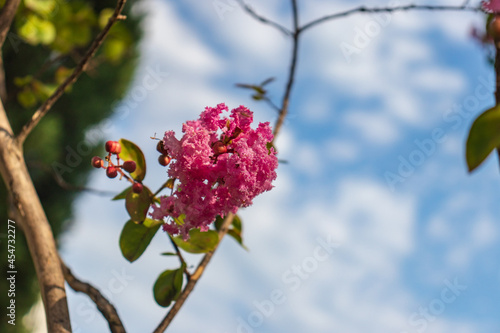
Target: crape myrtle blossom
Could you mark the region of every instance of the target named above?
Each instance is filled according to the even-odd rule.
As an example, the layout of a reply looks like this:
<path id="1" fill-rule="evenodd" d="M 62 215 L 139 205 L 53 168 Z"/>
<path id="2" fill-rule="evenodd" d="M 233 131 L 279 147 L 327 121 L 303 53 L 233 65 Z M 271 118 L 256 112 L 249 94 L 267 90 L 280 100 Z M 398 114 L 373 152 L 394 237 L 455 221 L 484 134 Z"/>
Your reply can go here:
<path id="1" fill-rule="evenodd" d="M 482 1 L 482 6 L 484 10 L 489 12 L 496 13 L 500 12 L 500 0 L 492 0 L 488 1 Z"/>
<path id="2" fill-rule="evenodd" d="M 272 181 L 276 179 L 276 170 L 278 163 L 275 150 L 269 144 L 274 138 L 268 122 L 259 124 L 256 129 L 252 129 L 253 112 L 243 106 L 232 110 L 229 117 L 220 117 L 223 112 L 228 112 L 228 107 L 223 103 L 214 108 L 208 106 L 201 114 L 198 120 L 185 122 L 182 129 L 183 135 L 179 141 L 173 131 L 166 131 L 163 141 L 164 148 L 172 159 L 168 172 L 169 177 L 176 179 L 179 183 L 172 195 L 161 197 L 159 206 L 153 205 L 152 218 L 165 221 L 163 229 L 173 235 L 181 233 L 187 239 L 189 229 L 198 228 L 202 231 L 207 231 L 217 215 L 225 216 L 229 212 L 236 213 L 239 207 L 249 206 L 257 195 L 273 188 Z"/>

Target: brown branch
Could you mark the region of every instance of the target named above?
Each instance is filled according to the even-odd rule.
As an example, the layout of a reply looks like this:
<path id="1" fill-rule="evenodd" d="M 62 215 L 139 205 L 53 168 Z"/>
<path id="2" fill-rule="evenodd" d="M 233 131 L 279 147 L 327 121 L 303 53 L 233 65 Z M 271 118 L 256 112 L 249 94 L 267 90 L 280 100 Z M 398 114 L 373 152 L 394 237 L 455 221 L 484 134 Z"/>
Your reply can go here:
<path id="1" fill-rule="evenodd" d="M 187 264 L 182 255 L 179 248 L 175 242 L 170 234 L 166 233 L 169 238 L 174 248 L 176 253 L 179 258 L 181 265 L 185 266 L 184 267 L 184 273 L 189 282 L 190 278 L 191 280 L 191 275 L 187 268 Z"/>
<path id="2" fill-rule="evenodd" d="M 0 12 L 0 47 L 3 46 L 9 30 L 21 0 L 6 0 L 6 1 Z"/>
<path id="3" fill-rule="evenodd" d="M 87 192 L 102 196 L 113 196 L 117 194 L 113 192 L 95 189 L 82 186 L 79 186 L 68 183 L 60 174 L 56 172 L 49 166 L 41 162 L 37 161 L 28 161 L 27 163 L 29 167 L 35 167 L 44 171 L 51 174 L 53 178 L 60 187 L 65 190 L 70 191 L 83 192 Z"/>
<path id="4" fill-rule="evenodd" d="M 60 265 L 55 240 L 50 226 L 26 166 L 21 147 L 15 141 L 12 130 L 2 103 L 0 103 L 0 172 L 9 193 L 12 206 L 22 221 L 22 226 L 36 273 L 45 309 L 46 319 L 48 331 L 52 333 L 64 333 L 71 332 L 71 327 L 65 289 L 64 278 Z"/>
<path id="5" fill-rule="evenodd" d="M 277 29 L 283 33 L 288 36 L 292 36 L 292 32 L 290 30 L 283 26 L 258 14 L 249 6 L 242 0 L 237 0 L 237 1 L 240 5 L 250 16 L 263 23 L 271 26 Z"/>
<path id="6" fill-rule="evenodd" d="M 283 98 L 281 109 L 277 120 L 275 124 L 273 133 L 275 137 L 275 139 L 280 131 L 288 112 L 289 103 L 291 92 L 294 82 L 297 64 L 299 44 L 299 38 L 300 34 L 298 13 L 297 2 L 296 0 L 291 0 L 293 15 L 293 19 L 294 31 L 292 36 L 293 40 L 292 58 L 290 66 L 289 75 Z"/>
<path id="7" fill-rule="evenodd" d="M 301 32 L 305 30 L 309 29 L 323 22 L 340 18 L 349 16 L 353 14 L 360 13 L 388 13 L 400 11 L 418 10 L 437 11 L 461 11 L 482 12 L 483 10 L 479 7 L 469 7 L 466 3 L 460 6 L 443 6 L 421 5 L 408 5 L 392 7 L 376 8 L 370 8 L 362 6 L 345 11 L 328 15 L 318 19 L 312 21 L 306 24 L 300 28 Z"/>
<path id="8" fill-rule="evenodd" d="M 0 97 L 4 104 L 6 102 L 7 96 L 5 75 L 5 71 L 3 61 L 2 47 L 6 39 L 7 35 L 20 3 L 20 0 L 6 0 L 6 1 L 0 12 Z"/>
<path id="9" fill-rule="evenodd" d="M 496 40 L 495 43 L 495 61 L 494 65 L 496 78 L 495 91 L 495 97 L 496 105 L 500 105 L 500 41 Z M 499 160 L 500 162 L 500 148 L 496 149 Z"/>
<path id="10" fill-rule="evenodd" d="M 199 264 L 186 285 L 178 298 L 166 316 L 155 330 L 154 333 L 160 333 L 165 331 L 184 303 L 189 295 L 193 290 L 198 281 L 202 275 L 206 267 L 210 261 L 214 253 L 220 244 L 223 238 L 226 234 L 234 218 L 234 214 L 229 213 L 225 218 L 223 223 L 218 233 L 219 237 L 219 242 L 217 246 L 214 250 L 207 253 L 203 258 Z"/>
<path id="11" fill-rule="evenodd" d="M 88 283 L 81 281 L 75 277 L 71 271 L 65 264 L 61 258 L 60 262 L 64 275 L 65 279 L 70 287 L 77 292 L 81 292 L 87 295 L 96 305 L 98 309 L 102 314 L 108 323 L 110 329 L 112 333 L 126 333 L 125 329 L 117 312 L 114 306 L 102 295 L 100 291 Z"/>
<path id="12" fill-rule="evenodd" d="M 95 54 L 98 49 L 102 44 L 109 32 L 112 26 L 118 21 L 123 19 L 121 13 L 127 0 L 118 0 L 115 10 L 113 14 L 104 28 L 94 40 L 83 58 L 76 67 L 72 73 L 56 90 L 36 111 L 29 122 L 25 124 L 21 131 L 17 137 L 18 144 L 22 145 L 28 135 L 62 95 L 67 87 L 75 82 L 77 79 L 86 69 L 90 60 Z"/>

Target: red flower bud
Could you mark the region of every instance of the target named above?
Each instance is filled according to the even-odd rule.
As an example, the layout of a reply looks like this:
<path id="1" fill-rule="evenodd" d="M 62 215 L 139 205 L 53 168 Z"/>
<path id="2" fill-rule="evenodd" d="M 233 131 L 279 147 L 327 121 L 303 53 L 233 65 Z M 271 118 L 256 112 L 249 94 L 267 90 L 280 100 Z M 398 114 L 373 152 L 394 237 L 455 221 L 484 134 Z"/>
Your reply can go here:
<path id="1" fill-rule="evenodd" d="M 170 163 L 171 159 L 168 155 L 160 155 L 158 159 L 159 164 L 163 166 L 166 166 Z"/>
<path id="2" fill-rule="evenodd" d="M 113 178 L 117 177 L 118 173 L 118 171 L 116 167 L 114 166 L 108 166 L 106 170 L 106 174 L 109 178 Z"/>
<path id="3" fill-rule="evenodd" d="M 91 163 L 94 168 L 100 168 L 104 166 L 104 162 L 100 157 L 96 156 L 95 155 L 92 159 Z"/>
<path id="4" fill-rule="evenodd" d="M 132 190 L 133 192 L 138 194 L 142 192 L 143 190 L 143 185 L 140 183 L 135 182 L 132 187 Z"/>
<path id="5" fill-rule="evenodd" d="M 168 155 L 168 150 L 165 148 L 164 143 L 162 140 L 158 142 L 156 149 L 158 152 L 164 155 Z"/>
<path id="6" fill-rule="evenodd" d="M 107 152 L 114 154 L 119 154 L 121 151 L 121 145 L 116 141 L 107 141 L 105 145 L 105 148 Z"/>
<path id="7" fill-rule="evenodd" d="M 498 41 L 500 38 L 500 18 L 498 17 L 496 17 L 492 19 L 488 27 L 488 34 L 496 41 Z"/>
<path id="8" fill-rule="evenodd" d="M 217 141 L 212 145 L 212 149 L 215 155 L 217 156 L 222 154 L 227 153 L 227 146 L 221 141 Z"/>
<path id="9" fill-rule="evenodd" d="M 130 173 L 133 173 L 136 169 L 136 163 L 134 161 L 130 160 L 123 162 L 122 168 L 126 171 Z"/>

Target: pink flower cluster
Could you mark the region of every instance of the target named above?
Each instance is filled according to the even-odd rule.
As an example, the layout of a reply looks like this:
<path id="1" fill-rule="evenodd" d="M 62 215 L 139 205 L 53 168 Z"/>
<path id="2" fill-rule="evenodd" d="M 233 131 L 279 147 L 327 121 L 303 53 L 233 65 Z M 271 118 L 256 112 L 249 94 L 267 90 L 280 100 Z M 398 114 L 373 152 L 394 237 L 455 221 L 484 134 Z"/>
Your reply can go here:
<path id="1" fill-rule="evenodd" d="M 500 12 L 500 0 L 490 0 L 486 1 L 482 1 L 482 6 L 485 11 L 489 12 L 496 13 Z"/>
<path id="2" fill-rule="evenodd" d="M 152 218 L 166 221 L 162 228 L 173 235 L 180 233 L 186 238 L 190 229 L 195 228 L 206 231 L 218 215 L 224 216 L 229 212 L 236 213 L 239 207 L 249 206 L 257 195 L 272 188 L 272 182 L 276 177 L 277 159 L 275 150 L 266 146 L 274 139 L 269 123 L 260 123 L 256 129 L 252 129 L 253 112 L 242 106 L 232 110 L 229 117 L 221 117 L 223 111 L 229 112 L 226 104 L 219 104 L 215 108 L 207 107 L 198 120 L 185 122 L 182 130 L 184 134 L 180 140 L 176 139 L 174 131 L 166 131 L 164 138 L 164 146 L 172 160 L 168 172 L 169 177 L 177 179 L 180 183 L 172 195 L 162 197 L 160 206 L 153 205 Z"/>

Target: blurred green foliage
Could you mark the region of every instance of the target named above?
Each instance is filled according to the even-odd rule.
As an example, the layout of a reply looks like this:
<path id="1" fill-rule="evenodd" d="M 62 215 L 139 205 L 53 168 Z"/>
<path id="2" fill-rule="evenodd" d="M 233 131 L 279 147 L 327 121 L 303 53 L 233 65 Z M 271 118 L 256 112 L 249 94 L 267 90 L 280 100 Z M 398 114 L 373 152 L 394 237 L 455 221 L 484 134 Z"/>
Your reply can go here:
<path id="1" fill-rule="evenodd" d="M 80 186 L 85 184 L 91 167 L 90 160 L 92 156 L 102 153 L 101 142 L 89 142 L 84 139 L 86 131 L 111 115 L 113 111 L 113 104 L 122 99 L 132 79 L 138 56 L 137 43 L 141 35 L 139 27 L 140 18 L 131 16 L 129 10 L 135 1 L 129 0 L 123 14 L 127 15 L 127 20 L 119 22 L 112 28 L 103 46 L 91 62 L 88 69 L 57 103 L 28 138 L 24 146 L 26 161 L 36 188 L 56 237 L 71 224 L 72 202 L 79 193 L 61 188 L 54 176 L 55 171 L 69 184 Z M 113 0 L 23 0 L 2 50 L 6 75 L 7 99 L 4 104 L 15 133 L 30 119 L 34 111 L 71 72 L 83 55 L 93 39 L 106 23 L 117 2 Z M 22 319 L 37 299 L 39 290 L 29 252 L 22 234 L 18 227 L 16 234 L 16 326 L 9 325 L 5 319 L 0 321 L 0 332 L 28 332 L 22 325 Z M 3 182 L 0 188 L 0 216 L 4 230 L 0 231 L 2 273 L 7 271 L 7 194 Z M 7 306 L 7 282 L 4 277 L 0 282 L 1 305 L 4 310 Z M 2 6 L 5 1 L 0 0 Z"/>

